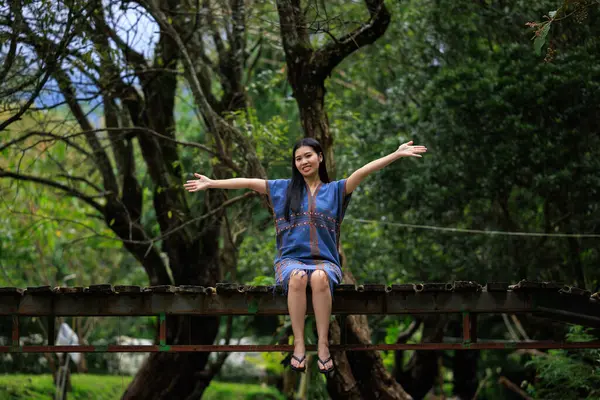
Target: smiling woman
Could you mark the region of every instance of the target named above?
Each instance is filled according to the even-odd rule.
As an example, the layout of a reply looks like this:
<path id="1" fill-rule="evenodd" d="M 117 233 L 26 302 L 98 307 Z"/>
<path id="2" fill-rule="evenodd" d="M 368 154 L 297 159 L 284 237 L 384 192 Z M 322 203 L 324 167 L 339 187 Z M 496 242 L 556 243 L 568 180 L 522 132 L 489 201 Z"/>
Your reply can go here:
<path id="1" fill-rule="evenodd" d="M 320 373 L 330 373 L 335 368 L 328 349 L 329 318 L 331 314 L 333 288 L 342 281 L 341 262 L 339 252 L 341 223 L 353 191 L 364 178 L 401 157 L 419 157 L 428 150 L 423 146 L 412 146 L 412 142 L 404 143 L 393 153 L 369 163 L 356 171 L 347 179 L 330 182 L 321 144 L 312 138 L 304 138 L 296 143 L 292 151 L 292 179 L 267 180 L 238 178 L 222 180 L 212 180 L 202 175 L 196 174 L 199 179 L 187 181 L 185 188 L 191 192 L 212 188 L 229 189 L 248 188 L 267 195 L 274 214 L 276 230 L 277 252 L 274 262 L 275 281 L 283 287 L 288 299 L 288 310 L 291 318 L 295 347 L 290 367 L 301 372 L 305 371 L 304 319 L 306 312 L 306 288 L 310 284 L 318 335 L 318 361 Z"/>

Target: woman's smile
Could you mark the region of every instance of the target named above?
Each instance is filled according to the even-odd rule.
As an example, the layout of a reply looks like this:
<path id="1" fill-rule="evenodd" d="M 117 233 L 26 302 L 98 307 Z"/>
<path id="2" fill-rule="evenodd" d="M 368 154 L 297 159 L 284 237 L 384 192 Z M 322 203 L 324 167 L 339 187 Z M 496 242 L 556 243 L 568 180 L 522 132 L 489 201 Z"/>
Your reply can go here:
<path id="1" fill-rule="evenodd" d="M 295 163 L 296 167 L 301 174 L 305 176 L 310 176 L 318 170 L 320 161 L 320 156 L 311 147 L 307 146 L 302 146 L 296 150 L 295 155 Z"/>

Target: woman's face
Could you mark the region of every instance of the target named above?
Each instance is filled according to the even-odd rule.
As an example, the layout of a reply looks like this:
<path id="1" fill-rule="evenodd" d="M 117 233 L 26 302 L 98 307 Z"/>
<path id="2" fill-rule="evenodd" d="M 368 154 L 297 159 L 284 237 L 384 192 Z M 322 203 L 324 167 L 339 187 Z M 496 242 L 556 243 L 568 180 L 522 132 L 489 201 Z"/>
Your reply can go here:
<path id="1" fill-rule="evenodd" d="M 316 153 L 312 147 L 308 146 L 302 146 L 297 149 L 294 156 L 295 160 L 295 165 L 299 172 L 305 177 L 309 177 L 315 174 L 318 174 L 319 165 L 322 160 L 322 156 Z"/>

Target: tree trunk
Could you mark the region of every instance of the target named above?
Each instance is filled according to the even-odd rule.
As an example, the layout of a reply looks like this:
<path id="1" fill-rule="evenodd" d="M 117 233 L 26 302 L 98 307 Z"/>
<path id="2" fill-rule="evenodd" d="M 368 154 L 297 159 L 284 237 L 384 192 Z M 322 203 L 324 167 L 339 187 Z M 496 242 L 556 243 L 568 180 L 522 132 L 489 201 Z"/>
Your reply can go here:
<path id="1" fill-rule="evenodd" d="M 337 65 L 356 50 L 374 42 L 385 33 L 390 21 L 390 15 L 383 0 L 364 0 L 365 5 L 370 15 L 369 20 L 356 29 L 317 49 L 313 48 L 309 35 L 308 25 L 300 1 L 294 0 L 277 0 L 282 41 L 286 57 L 287 75 L 299 108 L 300 116 L 305 135 L 316 139 L 321 143 L 331 179 L 336 176 L 333 154 L 333 138 L 329 130 L 329 124 L 324 104 L 325 96 L 325 81 Z M 331 354 L 337 366 L 336 374 L 328 380 L 327 388 L 332 398 L 339 399 L 406 399 L 410 398 L 386 370 L 378 352 L 363 352 Z M 344 327 L 348 334 L 348 343 L 370 343 L 370 333 L 366 317 L 362 316 L 349 316 Z M 340 325 L 337 319 L 330 326 L 330 340 L 334 343 L 340 343 Z M 355 282 L 351 274 L 344 267 L 344 278 L 346 282 Z"/>
<path id="2" fill-rule="evenodd" d="M 479 382 L 477 376 L 477 369 L 480 352 L 475 350 L 464 350 L 462 351 L 456 351 L 453 358 L 453 394 L 460 399 L 472 399 L 474 396 L 477 390 Z"/>
<path id="3" fill-rule="evenodd" d="M 71 376 L 69 366 L 70 359 L 68 353 L 62 353 L 58 355 L 58 362 L 59 366 L 57 370 L 53 371 L 53 378 L 55 385 L 55 400 L 68 400 L 68 393 L 72 391 Z"/>
<path id="4" fill-rule="evenodd" d="M 210 77 L 201 74 L 205 68 L 195 68 L 206 59 L 203 46 L 204 32 L 192 30 L 177 12 L 152 5 L 150 11 L 161 27 L 161 41 L 162 59 L 175 70 L 177 61 L 181 61 L 196 104 L 205 121 L 210 135 L 208 140 L 217 143 L 220 163 L 212 168 L 217 179 L 232 178 L 231 164 L 234 141 L 245 150 L 244 157 L 250 165 L 246 172 L 253 176 L 264 176 L 264 172 L 246 138 L 238 134 L 220 118 L 228 113 L 245 109 L 247 100 L 242 78 L 245 59 L 245 2 L 235 1 L 231 4 L 233 28 L 229 37 L 229 46 L 225 46 L 220 37 L 222 33 L 213 23 L 211 7 L 205 8 L 207 23 L 218 43 L 218 67 L 224 92 L 219 102 L 210 92 L 205 93 L 202 88 L 210 88 Z M 237 262 L 236 246 L 241 243 L 241 235 L 237 240 L 230 236 L 230 226 L 224 223 L 225 210 L 222 210 L 194 227 L 185 228 L 163 241 L 175 284 L 211 286 L 221 279 L 221 267 L 233 272 Z M 209 353 L 159 353 L 151 355 L 128 389 L 123 399 L 199 399 L 216 372 L 206 367 Z M 157 191 L 154 205 L 163 233 L 177 228 L 190 214 L 180 188 L 181 172 L 179 167 L 168 168 L 165 172 L 174 178 L 172 186 L 166 185 Z M 167 105 L 166 117 L 162 119 L 147 118 L 155 125 L 154 130 L 174 138 L 174 96 L 177 82 L 173 74 L 163 73 L 163 79 L 148 80 L 146 97 L 153 100 L 147 104 L 156 110 L 148 115 L 164 113 Z M 188 343 L 188 337 L 192 344 L 212 344 L 218 332 L 219 319 L 214 317 L 189 317 L 185 318 L 167 318 L 167 344 Z M 205 214 L 221 207 L 228 197 L 224 191 L 208 191 L 204 193 Z M 166 150 L 160 155 L 165 166 L 179 165 L 176 151 L 171 142 L 160 140 L 160 149 Z M 220 239 L 225 232 L 225 250 L 232 253 L 221 255 Z M 152 158 L 144 155 L 147 164 L 152 165 Z M 163 175 L 157 174 L 152 180 L 159 181 Z M 171 8 L 176 9 L 176 2 L 170 2 Z M 180 21 L 172 25 L 169 18 Z"/>
<path id="5" fill-rule="evenodd" d="M 324 108 L 324 100 L 326 92 L 324 85 L 324 80 L 312 78 L 310 73 L 306 73 L 304 68 L 300 68 L 302 72 L 298 72 L 302 75 L 296 79 L 301 82 L 294 88 L 295 96 L 299 106 L 300 116 L 303 129 L 306 137 L 310 137 L 316 139 L 321 145 L 323 149 L 327 167 L 331 177 L 336 175 L 335 161 L 333 155 L 333 137 L 330 135 L 328 118 Z"/>
<path id="6" fill-rule="evenodd" d="M 335 165 L 333 157 L 333 139 L 329 131 L 329 124 L 324 105 L 325 93 L 325 81 L 331 74 L 335 67 L 351 54 L 362 47 L 373 43 L 385 33 L 390 22 L 391 18 L 383 0 L 364 0 L 365 6 L 370 15 L 369 19 L 356 29 L 317 49 L 313 48 L 309 35 L 308 24 L 305 17 L 305 11 L 298 0 L 276 0 L 280 23 L 281 36 L 286 57 L 287 75 L 299 108 L 301 121 L 306 137 L 313 137 L 319 141 L 324 151 L 324 156 L 332 176 L 335 176 Z"/>
<path id="7" fill-rule="evenodd" d="M 442 352 L 431 350 L 419 350 L 414 353 L 406 368 L 397 365 L 396 370 L 396 379 L 414 399 L 422 399 L 431 389 L 434 385 L 439 373 L 439 358 Z M 423 318 L 423 328 L 422 343 L 442 342 L 443 335 L 447 322 L 447 316 L 428 315 Z M 396 361 L 402 360 L 402 352 L 397 352 Z"/>
<path id="8" fill-rule="evenodd" d="M 480 352 L 476 350 L 462 350 L 455 351 L 450 363 L 445 364 L 447 368 L 452 368 L 453 374 L 453 394 L 460 399 L 472 399 L 477 391 L 479 383 L 477 374 L 477 370 Z M 462 322 L 457 318 L 452 320 L 448 323 L 446 331 L 451 333 L 453 337 L 462 337 Z"/>
<path id="9" fill-rule="evenodd" d="M 204 371 L 210 354 L 206 351 L 196 353 L 152 353 L 137 374 L 124 394 L 122 399 L 199 399 L 213 377 Z M 187 257 L 188 267 L 178 266 L 180 273 L 174 284 L 186 284 L 206 286 L 213 285 L 219 280 L 219 249 L 218 242 L 220 227 L 219 219 L 214 221 L 211 225 L 205 228 L 197 241 L 186 246 L 190 252 Z M 167 344 L 209 344 L 213 343 L 218 332 L 219 322 L 218 317 L 167 317 Z M 219 196 L 213 196 L 214 201 L 219 201 Z"/>
<path id="10" fill-rule="evenodd" d="M 178 399 L 185 400 L 199 399 L 210 382 L 210 378 L 203 372 L 210 353 L 205 352 L 185 353 L 153 353 L 139 371 L 124 394 L 122 399 Z M 168 344 L 187 343 L 188 334 L 191 339 L 192 344 L 205 344 L 213 342 L 218 330 L 218 317 L 192 317 L 190 318 L 175 318 L 167 322 L 167 332 L 175 332 L 175 337 L 166 339 Z"/>
<path id="11" fill-rule="evenodd" d="M 355 352 L 331 353 L 336 366 L 336 373 L 328 379 L 327 386 L 330 396 L 335 399 L 399 399 L 406 400 L 412 398 L 386 369 L 379 353 L 375 351 L 359 351 Z M 337 317 L 330 329 L 330 343 L 340 343 L 341 337 L 341 329 L 345 329 L 347 344 L 371 344 L 371 335 L 366 316 L 347 316 L 345 326 L 340 325 L 341 318 Z M 344 268 L 344 283 L 357 283 L 349 270 Z"/>

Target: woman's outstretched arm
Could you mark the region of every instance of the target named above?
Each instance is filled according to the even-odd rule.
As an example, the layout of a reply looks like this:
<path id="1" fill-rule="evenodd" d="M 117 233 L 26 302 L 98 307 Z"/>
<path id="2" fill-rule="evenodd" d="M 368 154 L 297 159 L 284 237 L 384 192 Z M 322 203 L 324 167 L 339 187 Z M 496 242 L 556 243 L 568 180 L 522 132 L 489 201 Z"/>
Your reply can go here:
<path id="1" fill-rule="evenodd" d="M 189 180 L 184 184 L 184 188 L 190 192 L 196 192 L 202 190 L 211 189 L 250 189 L 265 195 L 267 192 L 266 186 L 267 184 L 266 180 L 253 178 L 237 178 L 217 180 L 215 179 L 210 179 L 207 177 L 196 173 L 194 175 L 199 179 L 195 180 Z"/>
<path id="2" fill-rule="evenodd" d="M 399 147 L 395 152 L 381 158 L 373 161 L 356 170 L 346 181 L 346 194 L 352 193 L 365 177 L 372 173 L 381 169 L 398 159 L 402 157 L 422 157 L 419 153 L 425 153 L 428 149 L 424 146 L 412 146 L 413 142 L 410 141 L 399 146 Z"/>

